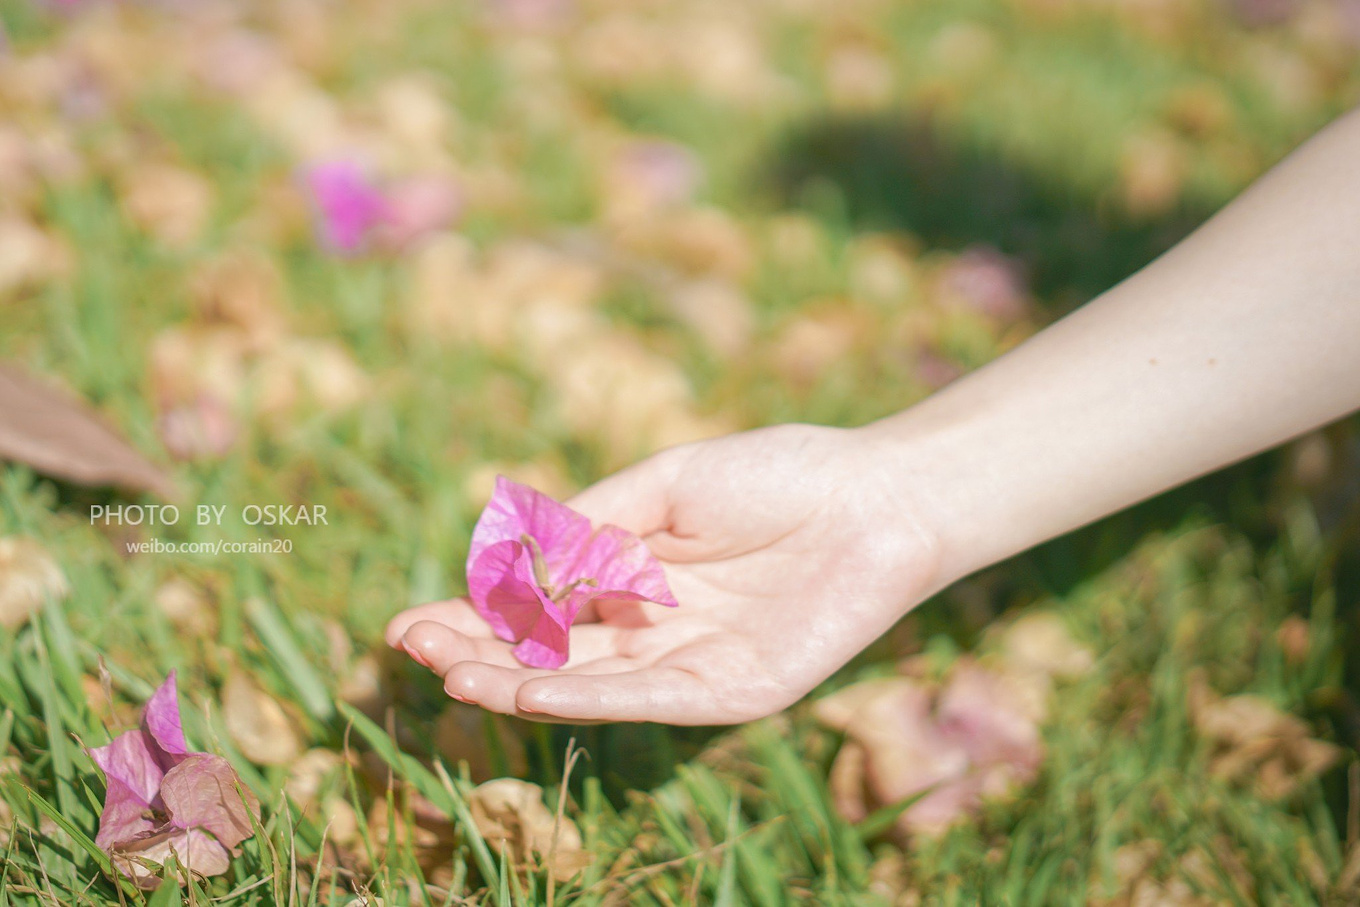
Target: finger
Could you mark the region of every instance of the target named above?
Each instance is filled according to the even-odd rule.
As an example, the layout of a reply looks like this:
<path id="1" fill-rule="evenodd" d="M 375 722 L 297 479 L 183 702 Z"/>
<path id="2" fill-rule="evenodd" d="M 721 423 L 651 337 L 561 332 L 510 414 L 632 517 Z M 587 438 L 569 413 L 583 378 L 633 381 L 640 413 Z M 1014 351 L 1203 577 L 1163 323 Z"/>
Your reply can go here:
<path id="1" fill-rule="evenodd" d="M 507 667 L 476 661 L 461 662 L 452 666 L 444 676 L 444 688 L 449 695 L 461 701 L 479 705 L 489 710 L 507 714 L 544 720 L 545 716 L 520 709 L 516 701 L 516 694 L 521 685 L 539 678 L 570 675 L 572 671 L 585 672 L 623 673 L 634 667 L 635 662 L 620 658 L 601 659 L 573 669 L 554 670 L 522 667 Z"/>
<path id="2" fill-rule="evenodd" d="M 425 620 L 413 624 L 402 637 L 401 645 L 415 660 L 442 676 L 455 664 L 465 661 L 477 661 L 513 667 L 519 665 L 511 653 L 511 644 L 495 639 L 477 639 L 458 632 L 441 623 Z"/>
<path id="3" fill-rule="evenodd" d="M 640 670 L 598 675 L 576 674 L 556 674 L 529 679 L 519 686 L 515 699 L 516 711 L 537 718 L 548 716 L 568 721 L 645 721 L 677 725 L 704 725 L 737 723 L 750 717 L 718 706 L 707 684 L 690 672 L 676 668 L 649 668 Z"/>
<path id="4" fill-rule="evenodd" d="M 494 638 L 494 632 L 466 599 L 453 599 L 444 601 L 432 602 L 413 607 L 401 612 L 391 619 L 386 629 L 385 636 L 389 645 L 395 648 L 399 646 L 406 632 L 418 621 L 431 621 L 441 624 L 466 636 L 477 638 Z"/>
<path id="5" fill-rule="evenodd" d="M 609 523 L 640 536 L 665 528 L 668 523 L 670 507 L 669 494 L 670 488 L 686 456 L 684 447 L 668 449 L 624 469 L 585 489 L 566 502 L 568 506 L 587 516 L 596 524 Z"/>
<path id="6" fill-rule="evenodd" d="M 474 661 L 510 668 L 524 667 L 512 654 L 513 643 L 492 639 L 471 638 L 434 621 L 420 621 L 413 625 L 402 638 L 401 645 L 414 659 L 442 676 L 459 662 Z M 573 630 L 570 657 L 565 670 L 617 655 L 622 631 L 598 625 L 586 625 Z"/>

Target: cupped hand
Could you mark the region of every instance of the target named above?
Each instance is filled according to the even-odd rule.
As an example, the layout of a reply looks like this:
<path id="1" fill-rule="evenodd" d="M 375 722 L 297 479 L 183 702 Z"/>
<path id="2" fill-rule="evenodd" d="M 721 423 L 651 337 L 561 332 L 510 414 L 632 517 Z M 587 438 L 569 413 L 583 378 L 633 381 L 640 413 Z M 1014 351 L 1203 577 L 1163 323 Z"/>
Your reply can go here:
<path id="1" fill-rule="evenodd" d="M 901 471 L 862 431 L 785 424 L 673 448 L 609 477 L 566 503 L 598 524 L 612 523 L 640 535 L 661 562 L 680 607 L 666 608 L 646 603 L 598 601 L 580 615 L 571 631 L 571 658 L 559 671 L 521 666 L 466 600 L 458 599 L 414 607 L 393 618 L 387 630 L 388 641 L 443 677 L 448 694 L 494 711 L 552 722 L 647 721 L 684 725 L 737 723 L 762 717 L 791 705 L 876 638 L 935 587 L 937 544 L 918 503 L 905 488 Z"/>

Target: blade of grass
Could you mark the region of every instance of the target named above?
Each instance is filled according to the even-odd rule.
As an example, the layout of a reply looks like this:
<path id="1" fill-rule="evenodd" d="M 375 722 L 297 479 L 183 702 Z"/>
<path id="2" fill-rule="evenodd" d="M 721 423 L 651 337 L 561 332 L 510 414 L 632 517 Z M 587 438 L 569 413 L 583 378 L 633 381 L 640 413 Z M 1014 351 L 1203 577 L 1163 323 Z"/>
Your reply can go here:
<path id="1" fill-rule="evenodd" d="M 253 597 L 245 603 L 246 614 L 253 628 L 284 672 L 302 704 L 313 717 L 324 722 L 334 717 L 334 707 L 329 690 L 316 671 L 307 660 L 278 610 L 263 598 Z"/>

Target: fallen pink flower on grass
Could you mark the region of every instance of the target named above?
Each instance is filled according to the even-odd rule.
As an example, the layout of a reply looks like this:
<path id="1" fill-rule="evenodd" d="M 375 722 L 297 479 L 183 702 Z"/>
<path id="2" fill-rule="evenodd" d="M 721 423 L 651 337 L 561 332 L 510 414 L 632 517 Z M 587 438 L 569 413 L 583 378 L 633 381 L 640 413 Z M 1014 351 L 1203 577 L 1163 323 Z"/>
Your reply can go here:
<path id="1" fill-rule="evenodd" d="M 450 226 L 458 218 L 464 203 L 463 193 L 457 183 L 449 177 L 438 175 L 426 175 L 408 178 L 389 187 L 385 194 L 389 215 L 379 231 L 379 239 L 385 247 L 399 251 L 414 245 L 422 238 Z"/>
<path id="2" fill-rule="evenodd" d="M 390 202 L 358 164 L 348 160 L 330 160 L 314 164 L 305 171 L 303 178 L 316 207 L 318 231 L 322 244 L 334 252 L 344 255 L 354 254 L 362 250 L 369 240 L 372 232 L 391 218 Z"/>
<path id="3" fill-rule="evenodd" d="M 650 602 L 673 607 L 677 605 L 658 562 L 640 538 L 614 525 L 593 528 L 588 518 L 529 487 L 499 476 L 492 497 L 475 526 L 467 564 L 469 591 L 473 605 L 501 639 L 519 644 L 512 650 L 516 658 L 530 667 L 559 668 L 569 659 L 568 630 L 583 607 L 596 598 Z"/>
<path id="4" fill-rule="evenodd" d="M 357 254 L 374 245 L 388 251 L 399 251 L 414 244 L 426 235 L 448 227 L 457 219 L 463 204 L 463 195 L 459 186 L 449 177 L 436 174 L 418 175 L 387 185 L 374 181 L 359 164 L 347 159 L 317 162 L 305 170 L 303 178 L 315 208 L 319 240 L 328 250 L 341 255 Z"/>
<path id="5" fill-rule="evenodd" d="M 977 812 L 984 800 L 1003 796 L 1034 779 L 1044 752 L 1038 726 L 1043 716 L 1043 703 L 1021 679 L 964 662 L 956 666 L 944 688 L 936 690 L 921 680 L 903 677 L 856 684 L 817 703 L 816 712 L 822 723 L 846 734 L 846 741 L 833 766 L 830 782 L 837 808 L 849 821 L 862 821 L 874 809 L 918 797 L 898 818 L 898 829 L 909 834 L 937 835 L 966 816 Z"/>
<path id="6" fill-rule="evenodd" d="M 200 877 L 225 874 L 234 848 L 252 835 L 260 811 L 257 799 L 241 783 L 236 773 L 224 757 L 189 750 L 181 727 L 175 676 L 173 671 L 144 707 L 140 728 L 121 734 L 107 745 L 88 751 L 107 778 L 107 791 L 96 844 L 111 856 L 115 868 L 144 888 L 156 888 L 161 879 L 145 863 L 164 863 L 173 855 L 179 864 Z"/>

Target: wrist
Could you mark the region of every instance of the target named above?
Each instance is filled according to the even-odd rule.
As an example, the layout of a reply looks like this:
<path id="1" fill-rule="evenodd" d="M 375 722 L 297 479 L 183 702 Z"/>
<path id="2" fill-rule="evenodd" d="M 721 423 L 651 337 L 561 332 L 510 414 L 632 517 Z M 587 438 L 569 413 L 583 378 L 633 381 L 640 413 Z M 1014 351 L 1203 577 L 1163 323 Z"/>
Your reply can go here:
<path id="1" fill-rule="evenodd" d="M 1030 523 L 1011 517 L 1016 492 L 1024 484 L 1021 476 L 1007 474 L 1004 465 L 992 459 L 995 446 L 987 441 L 985 406 L 961 412 L 939 396 L 905 411 L 853 430 L 868 457 L 874 461 L 883 497 L 895 519 L 907 525 L 909 531 L 924 539 L 933 553 L 931 571 L 922 597 L 933 594 L 962 578 L 1023 549 L 1033 542 L 1023 535 Z"/>

